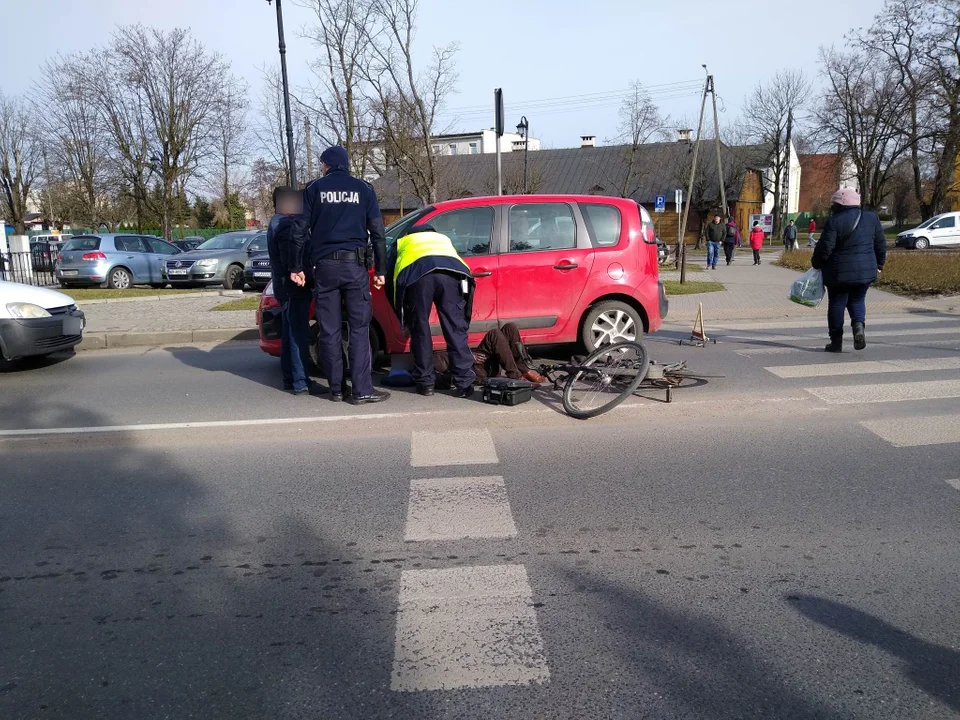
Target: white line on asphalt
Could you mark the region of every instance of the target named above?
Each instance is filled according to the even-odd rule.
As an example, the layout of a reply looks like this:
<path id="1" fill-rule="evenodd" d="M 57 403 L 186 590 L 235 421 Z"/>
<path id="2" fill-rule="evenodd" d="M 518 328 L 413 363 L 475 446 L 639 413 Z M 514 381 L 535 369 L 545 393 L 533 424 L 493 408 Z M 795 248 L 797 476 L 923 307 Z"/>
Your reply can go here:
<path id="1" fill-rule="evenodd" d="M 802 347 L 781 347 L 753 349 L 737 351 L 738 355 L 749 358 L 758 355 L 772 355 L 787 354 L 804 351 L 819 349 L 819 346 L 811 346 Z"/>
<path id="2" fill-rule="evenodd" d="M 411 442 L 411 466 L 416 467 L 431 467 L 451 465 L 496 464 L 498 460 L 492 437 L 487 429 L 475 430 L 435 431 L 413 431 Z"/>
<path id="3" fill-rule="evenodd" d="M 886 337 L 900 337 L 905 336 L 909 337 L 935 335 L 960 335 L 960 324 L 954 327 L 916 328 L 901 330 L 872 330 L 868 322 L 866 334 L 868 342 L 871 338 Z M 797 335 L 720 335 L 717 338 L 721 341 L 728 341 L 735 340 L 741 343 L 751 343 L 809 341 L 826 334 L 825 330 L 815 334 Z"/>
<path id="4" fill-rule="evenodd" d="M 129 432 L 137 432 L 178 429 L 192 429 L 270 425 L 283 425 L 303 423 L 323 423 L 349 421 L 403 418 L 434 414 L 427 412 L 411 412 L 407 413 L 393 413 L 363 414 L 340 416 L 322 416 L 213 421 L 122 425 L 114 426 L 97 426 L 0 430 L 0 437 L 11 437 Z"/>
<path id="5" fill-rule="evenodd" d="M 913 417 L 909 423 L 900 418 L 875 421 L 862 421 L 860 425 L 895 447 L 911 447 L 942 444 L 960 443 L 960 415 Z"/>
<path id="6" fill-rule="evenodd" d="M 406 570 L 401 573 L 391 690 L 404 692 L 533 684 L 547 682 L 550 676 L 525 567 L 521 565 L 503 565 L 431 570 Z"/>
<path id="7" fill-rule="evenodd" d="M 946 358 L 931 358 L 921 359 L 822 363 L 765 367 L 767 371 L 781 378 L 799 378 L 906 372 L 940 371 L 960 369 L 960 357 L 948 357 Z"/>
<path id="8" fill-rule="evenodd" d="M 714 331 L 725 331 L 780 330 L 788 329 L 793 330 L 809 330 L 813 332 L 819 331 L 823 328 L 818 322 L 809 319 L 797 320 L 786 320 L 767 322 L 728 322 L 712 325 Z M 869 318 L 869 326 L 888 325 L 931 324 L 949 322 L 952 318 L 939 315 L 931 315 L 929 316 L 882 316 Z M 677 328 L 684 331 L 687 326 L 682 326 Z"/>
<path id="9" fill-rule="evenodd" d="M 960 380 L 938 380 L 932 381 L 907 382 L 892 384 L 871 384 L 855 386 L 835 386 L 819 388 L 805 388 L 804 390 L 828 404 L 861 404 L 943 399 L 960 397 Z"/>
<path id="10" fill-rule="evenodd" d="M 960 491 L 960 479 L 949 479 L 945 482 L 955 489 Z"/>
<path id="11" fill-rule="evenodd" d="M 504 480 L 502 476 L 480 477 L 419 479 L 412 480 L 404 539 L 409 541 L 457 540 L 467 538 L 501 538 L 517 536 L 517 530 L 512 514 Z"/>

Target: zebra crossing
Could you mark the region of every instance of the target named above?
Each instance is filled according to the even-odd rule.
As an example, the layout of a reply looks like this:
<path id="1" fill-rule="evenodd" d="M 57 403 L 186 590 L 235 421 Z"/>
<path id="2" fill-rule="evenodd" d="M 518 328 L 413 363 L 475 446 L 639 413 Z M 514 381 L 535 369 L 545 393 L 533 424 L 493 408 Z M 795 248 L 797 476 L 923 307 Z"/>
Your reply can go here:
<path id="1" fill-rule="evenodd" d="M 401 692 L 538 684 L 548 682 L 550 675 L 526 569 L 522 564 L 403 570 L 400 581 L 391 690 Z M 410 543 L 466 541 L 489 538 L 513 538 L 518 534 L 510 506 L 505 480 L 502 476 L 420 478 L 411 481 L 403 540 Z M 489 430 L 473 431 L 412 431 L 410 465 L 415 468 L 437 468 L 500 463 Z"/>
<path id="2" fill-rule="evenodd" d="M 741 345 L 734 352 L 760 364 L 765 372 L 785 381 L 800 381 L 804 392 L 829 406 L 869 406 L 872 419 L 859 423 L 879 438 L 897 447 L 960 443 L 960 413 L 942 415 L 942 403 L 927 417 L 916 417 L 917 422 L 905 423 L 894 411 L 897 403 L 947 401 L 960 398 L 960 317 L 937 315 L 928 317 L 884 318 L 868 323 L 868 350 L 862 354 L 849 350 L 839 355 L 821 353 L 825 333 L 822 327 L 791 327 L 789 336 L 769 326 L 748 327 L 743 331 L 730 327 L 724 340 Z M 931 378 L 930 373 L 938 373 L 939 377 Z"/>

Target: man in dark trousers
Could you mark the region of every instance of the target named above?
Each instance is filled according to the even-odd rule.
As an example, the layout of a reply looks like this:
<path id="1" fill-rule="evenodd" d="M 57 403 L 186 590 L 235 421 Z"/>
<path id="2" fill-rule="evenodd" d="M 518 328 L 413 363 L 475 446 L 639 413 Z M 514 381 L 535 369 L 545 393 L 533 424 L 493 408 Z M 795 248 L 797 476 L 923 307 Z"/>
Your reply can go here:
<path id="1" fill-rule="evenodd" d="M 707 242 L 707 269 L 716 269 L 721 246 L 726 236 L 727 231 L 725 223 L 724 225 L 721 217 L 718 213 L 714 218 L 712 223 L 707 226 L 706 236 Z"/>
<path id="2" fill-rule="evenodd" d="M 469 266 L 460 258 L 449 238 L 428 225 L 417 225 L 408 234 L 398 239 L 395 250 L 391 250 L 392 270 L 391 301 L 401 323 L 410 333 L 414 369 L 412 375 L 420 395 L 433 396 L 436 382 L 432 337 L 429 320 L 431 309 L 436 306 L 441 328 L 447 347 L 447 356 L 456 396 L 466 398 L 473 396 L 475 376 L 474 357 L 469 348 L 468 335 L 472 309 L 474 282 Z"/>
<path id="3" fill-rule="evenodd" d="M 341 320 L 345 308 L 349 330 L 349 356 L 352 391 L 350 402 L 356 405 L 381 402 L 389 397 L 389 393 L 374 390 L 372 380 L 372 362 L 369 334 L 372 311 L 370 281 L 366 257 L 368 245 L 372 243 L 374 262 L 373 286 L 377 291 L 384 287 L 385 239 L 383 222 L 375 192 L 369 184 L 349 174 L 349 159 L 343 147 L 332 146 L 321 154 L 322 177 L 308 184 L 304 192 L 305 233 L 298 233 L 296 244 L 300 245 L 309 239 L 315 286 L 314 296 L 316 317 L 319 327 L 319 347 L 322 366 L 334 401 L 344 400 Z M 307 281 L 301 267 L 291 267 L 291 279 L 301 286 Z"/>
<path id="4" fill-rule="evenodd" d="M 488 378 L 497 377 L 502 373 L 508 378 L 517 380 L 521 378 L 536 384 L 546 383 L 546 378 L 526 364 L 526 354 L 518 326 L 510 321 L 502 327 L 489 330 L 476 349 L 472 350 L 474 361 L 473 369 L 476 376 L 476 382 L 481 383 Z M 438 386 L 449 385 L 453 383 L 450 369 L 451 365 L 449 355 L 446 351 L 438 351 L 433 353 L 435 369 L 438 375 Z"/>
<path id="5" fill-rule="evenodd" d="M 300 267 L 303 262 L 294 260 L 292 256 L 296 250 L 293 238 L 296 224 L 302 211 L 302 195 L 287 186 L 274 189 L 273 198 L 275 213 L 268 224 L 267 235 L 268 251 L 271 264 L 274 296 L 282 308 L 281 367 L 284 389 L 292 391 L 296 395 L 311 393 L 309 374 L 309 318 L 310 290 L 292 281 L 290 277 L 291 267 Z"/>

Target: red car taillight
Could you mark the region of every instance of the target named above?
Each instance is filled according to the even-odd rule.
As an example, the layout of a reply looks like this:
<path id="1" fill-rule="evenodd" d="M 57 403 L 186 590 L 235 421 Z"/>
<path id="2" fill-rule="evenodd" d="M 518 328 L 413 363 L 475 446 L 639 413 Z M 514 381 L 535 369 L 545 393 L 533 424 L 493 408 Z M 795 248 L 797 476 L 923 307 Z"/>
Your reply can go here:
<path id="1" fill-rule="evenodd" d="M 103 261 L 107 260 L 107 256 L 103 253 L 98 251 L 83 254 L 82 257 L 83 260 L 92 261 Z"/>
<path id="2" fill-rule="evenodd" d="M 274 295 L 270 294 L 263 294 L 260 305 L 261 310 L 269 309 L 273 309 L 280 308 L 280 303 L 276 299 Z"/>
<path id="3" fill-rule="evenodd" d="M 57 253 L 57 260 L 58 262 L 62 262 L 62 253 Z"/>
<path id="4" fill-rule="evenodd" d="M 643 222 L 642 227 L 642 231 L 644 238 L 646 242 L 651 244 L 656 242 L 656 232 L 655 228 L 653 224 L 648 222 Z"/>

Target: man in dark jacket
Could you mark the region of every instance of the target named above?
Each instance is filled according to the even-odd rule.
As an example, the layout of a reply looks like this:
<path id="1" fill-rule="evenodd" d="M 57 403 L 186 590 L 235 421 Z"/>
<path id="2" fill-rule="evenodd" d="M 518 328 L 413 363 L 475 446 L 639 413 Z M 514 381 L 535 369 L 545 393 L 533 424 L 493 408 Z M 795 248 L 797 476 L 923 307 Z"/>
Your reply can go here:
<path id="1" fill-rule="evenodd" d="M 830 341 L 825 350 L 829 352 L 841 353 L 845 310 L 850 314 L 855 350 L 865 349 L 865 297 L 869 286 L 875 282 L 885 263 L 886 251 L 886 238 L 878 215 L 870 209 L 860 208 L 861 199 L 857 191 L 843 187 L 832 196 L 831 215 L 826 222 L 812 257 L 812 267 L 821 270 L 828 297 L 828 326 Z"/>
<path id="2" fill-rule="evenodd" d="M 293 238 L 302 208 L 302 196 L 290 187 L 277 187 L 273 194 L 275 213 L 268 224 L 267 241 L 271 265 L 274 296 L 281 307 L 282 328 L 281 335 L 281 367 L 284 389 L 292 391 L 296 396 L 310 392 L 309 365 L 309 318 L 310 290 L 293 282 L 290 277 L 292 267 L 301 268 L 302 261 L 293 257 L 295 253 L 302 252 L 302 248 L 296 250 Z"/>
<path id="3" fill-rule="evenodd" d="M 469 348 L 468 336 L 475 282 L 469 267 L 459 256 L 449 238 L 425 224 L 415 226 L 391 248 L 391 289 L 388 293 L 401 324 L 410 334 L 414 369 L 412 375 L 419 392 L 427 396 L 433 395 L 437 379 L 429 319 L 432 308 L 436 306 L 441 329 L 447 346 L 446 354 L 457 396 L 472 397 L 475 378 L 474 357 Z"/>
<path id="4" fill-rule="evenodd" d="M 707 236 L 707 269 L 716 269 L 720 253 L 721 245 L 726 237 L 727 232 L 725 224 L 723 224 L 720 214 L 714 216 L 713 222 L 708 225 L 706 234 Z"/>
<path id="5" fill-rule="evenodd" d="M 791 220 L 785 229 L 783 234 L 784 246 L 787 250 L 792 249 L 797 243 L 798 233 L 798 229 L 796 226 L 795 221 Z"/>
<path id="6" fill-rule="evenodd" d="M 372 363 L 369 333 L 372 310 L 369 272 L 366 260 L 367 246 L 372 243 L 374 262 L 373 287 L 379 290 L 384 285 L 385 239 L 383 222 L 375 192 L 369 184 L 349 174 L 349 159 L 343 147 L 332 146 L 321 154 L 322 177 L 309 183 L 304 190 L 304 216 L 310 247 L 315 286 L 315 312 L 319 328 L 319 345 L 321 361 L 334 401 L 343 401 L 342 310 L 346 310 L 349 332 L 349 355 L 352 390 L 350 400 L 353 404 L 378 403 L 389 397 L 389 393 L 374 390 L 372 382 Z M 291 278 L 301 286 L 306 282 L 301 266 L 291 270 Z M 297 244 L 303 243 L 306 237 L 300 236 Z"/>
<path id="7" fill-rule="evenodd" d="M 732 216 L 726 224 L 726 234 L 723 240 L 723 246 L 726 262 L 728 266 L 733 262 L 735 249 L 739 245 L 741 240 L 739 230 Z"/>

